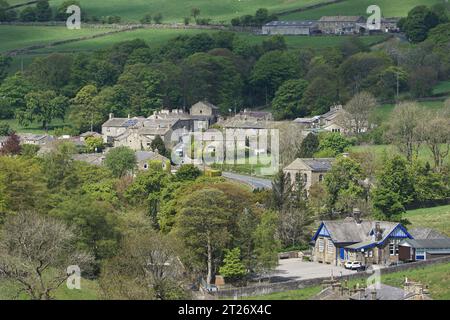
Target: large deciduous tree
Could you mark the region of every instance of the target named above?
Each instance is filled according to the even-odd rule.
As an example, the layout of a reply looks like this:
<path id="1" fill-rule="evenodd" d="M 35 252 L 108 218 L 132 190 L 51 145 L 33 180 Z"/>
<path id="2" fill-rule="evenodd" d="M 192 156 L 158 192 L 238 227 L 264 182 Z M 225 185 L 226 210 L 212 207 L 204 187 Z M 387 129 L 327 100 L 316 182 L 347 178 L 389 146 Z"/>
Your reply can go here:
<path id="1" fill-rule="evenodd" d="M 424 125 L 423 120 L 424 112 L 416 103 L 404 102 L 396 106 L 393 111 L 389 123 L 389 128 L 386 132 L 386 136 L 392 143 L 396 145 L 401 152 L 405 155 L 408 161 L 412 162 L 413 157 L 417 157 L 420 146 L 422 142 L 422 134 Z"/>
<path id="2" fill-rule="evenodd" d="M 126 147 L 118 147 L 111 150 L 107 153 L 105 161 L 105 165 L 110 169 L 114 176 L 118 177 L 122 177 L 131 172 L 135 169 L 137 162 L 136 156 L 134 152 L 130 148 Z"/>
<path id="3" fill-rule="evenodd" d="M 222 191 L 215 189 L 205 189 L 194 192 L 186 197 L 183 202 L 182 209 L 177 218 L 176 227 L 176 232 L 186 247 L 185 257 L 194 268 L 206 276 L 206 282 L 211 284 L 220 256 L 220 252 L 226 245 L 230 238 L 230 233 L 228 229 L 228 224 L 232 213 L 229 210 L 229 201 Z"/>
<path id="4" fill-rule="evenodd" d="M 64 119 L 65 113 L 68 106 L 68 99 L 64 96 L 55 94 L 55 91 L 49 90 L 47 91 L 31 92 L 25 96 L 26 108 L 19 110 L 15 113 L 21 125 L 28 125 L 35 121 L 41 122 L 43 129 L 48 130 L 48 126 L 55 118 Z"/>
<path id="5" fill-rule="evenodd" d="M 283 83 L 277 91 L 274 98 L 272 102 L 272 107 L 274 112 L 277 119 L 291 119 L 297 117 L 305 116 L 308 112 L 306 107 L 302 105 L 302 101 L 303 95 L 308 85 L 307 81 L 300 79 L 296 80 L 289 80 Z"/>
<path id="6" fill-rule="evenodd" d="M 367 92 L 360 92 L 353 97 L 343 108 L 344 112 L 339 115 L 338 121 L 348 132 L 353 133 L 361 133 L 370 128 L 370 122 L 369 124 L 370 117 L 377 104 L 377 103 L 373 95 Z"/>
<path id="7" fill-rule="evenodd" d="M 118 254 L 104 263 L 100 284 L 101 293 L 104 298 L 109 299 L 152 300 L 164 300 L 185 299 L 189 297 L 187 291 L 184 287 L 183 267 L 178 258 L 180 251 L 180 247 L 171 235 L 163 235 L 154 231 L 149 228 L 143 228 L 139 232 L 133 231 L 124 238 L 121 248 Z"/>
<path id="8" fill-rule="evenodd" d="M 66 269 L 72 265 L 77 265 L 82 271 L 86 271 L 92 259 L 91 255 L 77 250 L 75 241 L 76 237 L 72 230 L 63 223 L 50 217 L 40 215 L 33 212 L 21 212 L 8 218 L 3 227 L 0 244 L 0 275 L 5 279 L 19 288 L 19 292 L 25 292 L 28 297 L 34 300 L 48 300 L 53 298 L 55 290 L 59 288 L 68 278 L 71 274 Z"/>

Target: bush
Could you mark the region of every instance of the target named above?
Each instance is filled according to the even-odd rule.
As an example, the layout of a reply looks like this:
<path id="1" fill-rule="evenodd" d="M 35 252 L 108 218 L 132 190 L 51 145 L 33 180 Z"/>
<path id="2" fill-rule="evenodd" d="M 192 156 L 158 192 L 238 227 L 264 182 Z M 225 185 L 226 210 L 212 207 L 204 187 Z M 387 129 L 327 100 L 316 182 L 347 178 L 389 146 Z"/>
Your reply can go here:
<path id="1" fill-rule="evenodd" d="M 211 170 L 206 170 L 205 172 L 205 176 L 210 177 L 220 177 L 222 174 L 223 173 L 219 170 L 209 169 Z"/>
<path id="2" fill-rule="evenodd" d="M 235 282 L 240 280 L 246 276 L 247 271 L 245 266 L 241 259 L 241 255 L 240 248 L 237 247 L 231 250 L 226 250 L 225 257 L 223 261 L 223 266 L 219 268 L 219 273 L 227 280 L 231 282 Z"/>

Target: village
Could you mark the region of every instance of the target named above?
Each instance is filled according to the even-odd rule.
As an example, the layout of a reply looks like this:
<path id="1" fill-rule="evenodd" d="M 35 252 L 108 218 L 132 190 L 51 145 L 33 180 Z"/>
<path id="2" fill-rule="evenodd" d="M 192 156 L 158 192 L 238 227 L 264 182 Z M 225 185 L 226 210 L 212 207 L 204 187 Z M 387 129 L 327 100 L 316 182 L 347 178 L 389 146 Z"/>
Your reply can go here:
<path id="1" fill-rule="evenodd" d="M 271 276 L 278 282 L 300 280 L 332 278 L 322 282 L 324 288 L 316 298 L 333 300 L 350 299 L 357 300 L 430 299 L 422 285 L 405 282 L 405 291 L 384 285 L 378 290 L 363 287 L 351 289 L 336 278 L 347 279 L 344 277 L 366 272 L 374 266 L 378 268 L 389 268 L 411 263 L 448 259 L 450 255 L 450 237 L 430 228 L 416 228 L 409 230 L 399 222 L 368 220 L 363 217 L 359 208 L 354 207 L 350 215 L 340 220 L 323 220 L 312 234 L 309 250 L 279 254 L 279 264 Z M 270 130 L 276 128 L 285 121 L 275 121 L 271 112 L 244 109 L 238 113 L 223 116 L 219 112 L 219 108 L 206 101 L 199 101 L 186 112 L 181 109 L 155 111 L 150 117 L 136 117 L 116 118 L 112 113 L 102 127 L 101 133 L 90 131 L 74 137 L 67 136 L 57 137 L 49 135 L 19 134 L 20 143 L 38 146 L 41 155 L 55 150 L 59 143 L 66 141 L 73 143 L 82 150 L 86 150 L 86 141 L 93 139 L 101 140 L 104 147 L 89 153 L 83 152 L 73 155 L 73 160 L 85 162 L 92 165 L 103 166 L 108 152 L 114 148 L 125 147 L 134 151 L 137 161 L 136 170 L 145 171 L 158 163 L 161 168 L 175 174 L 181 165 L 194 164 L 206 173 L 225 177 L 240 183 L 246 183 L 254 189 L 272 189 L 270 178 L 262 187 L 255 182 L 265 177 L 245 177 L 245 175 L 229 175 L 225 172 L 205 167 L 203 158 L 196 162 L 185 154 L 190 148 L 179 147 L 183 137 L 198 133 L 207 137 L 200 149 L 205 152 L 216 152 L 217 145 L 207 145 L 212 142 L 211 135 L 226 130 L 238 131 L 245 135 L 237 138 L 233 135 L 219 142 L 228 148 L 248 148 L 246 142 L 251 135 L 260 130 Z M 341 105 L 335 105 L 325 114 L 307 118 L 296 118 L 290 123 L 303 139 L 310 134 L 316 135 L 322 132 L 329 132 L 342 135 L 364 133 L 371 129 L 367 121 L 357 128 L 345 126 L 342 118 L 346 111 Z M 282 169 L 293 188 L 298 185 L 296 179 L 300 180 L 307 195 L 310 189 L 316 185 L 324 183 L 326 175 L 332 168 L 336 158 L 297 158 Z M 227 292 L 224 277 L 216 276 L 215 284 L 204 284 L 205 295 Z M 166 150 L 175 150 L 175 154 L 183 159 L 177 164 L 171 161 L 169 152 L 162 156 L 157 148 L 152 150 L 152 142 L 156 139 L 162 141 Z M 173 139 L 173 133 L 182 129 L 182 134 Z M 5 143 L 8 137 L 0 137 L 0 143 Z M 339 157 L 348 157 L 349 153 L 342 153 Z M 226 153 L 223 147 L 219 149 Z"/>

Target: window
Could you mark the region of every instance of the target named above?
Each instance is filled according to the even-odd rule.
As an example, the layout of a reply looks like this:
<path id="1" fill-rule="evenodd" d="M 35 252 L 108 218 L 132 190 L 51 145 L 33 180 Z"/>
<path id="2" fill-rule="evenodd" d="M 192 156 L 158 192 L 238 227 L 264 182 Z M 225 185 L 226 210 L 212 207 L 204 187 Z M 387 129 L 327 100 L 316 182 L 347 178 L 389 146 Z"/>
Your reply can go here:
<path id="1" fill-rule="evenodd" d="M 329 253 L 333 253 L 334 251 L 334 245 L 331 240 L 328 240 L 327 243 L 327 252 Z"/>
<path id="2" fill-rule="evenodd" d="M 304 181 L 302 182 L 306 183 L 308 181 L 308 177 L 306 173 L 303 175 L 303 179 Z"/>
<path id="3" fill-rule="evenodd" d="M 319 176 L 319 182 L 322 182 L 323 180 L 323 176 L 321 173 Z"/>
<path id="4" fill-rule="evenodd" d="M 319 238 L 318 242 L 318 246 L 319 252 L 324 252 L 324 239 L 320 238 Z"/>
<path id="5" fill-rule="evenodd" d="M 371 250 L 365 251 L 365 257 L 371 257 L 369 258 L 373 257 L 373 250 L 369 249 Z"/>
<path id="6" fill-rule="evenodd" d="M 398 239 L 391 239 L 389 245 L 389 252 L 391 256 L 397 256 L 399 253 L 399 246 L 400 240 Z"/>

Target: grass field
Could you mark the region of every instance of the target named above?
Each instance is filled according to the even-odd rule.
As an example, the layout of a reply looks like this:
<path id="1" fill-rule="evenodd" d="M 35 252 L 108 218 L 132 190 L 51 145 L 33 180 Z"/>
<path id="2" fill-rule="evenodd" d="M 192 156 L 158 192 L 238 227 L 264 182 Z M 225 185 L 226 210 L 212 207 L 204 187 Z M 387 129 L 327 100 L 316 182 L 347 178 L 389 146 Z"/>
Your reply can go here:
<path id="1" fill-rule="evenodd" d="M 54 41 L 69 39 L 75 39 L 81 37 L 102 33 L 107 31 L 107 29 L 95 29 L 83 28 L 79 30 L 70 30 L 64 27 L 18 26 L 0 26 L 0 52 L 3 52 L 35 45 L 46 44 L 50 43 Z"/>
<path id="2" fill-rule="evenodd" d="M 441 206 L 430 208 L 425 208 L 407 211 L 404 217 L 412 224 L 407 228 L 421 227 L 427 227 L 435 229 L 449 236 L 450 236 L 450 204 L 445 206 Z"/>
<path id="3" fill-rule="evenodd" d="M 432 299 L 441 300 L 450 300 L 450 263 L 445 264 L 441 264 L 429 266 L 422 268 L 407 270 L 381 276 L 381 282 L 387 285 L 402 288 L 406 276 L 410 281 L 418 281 L 425 285 L 428 285 L 430 293 Z M 311 299 L 318 293 L 321 291 L 321 285 L 308 288 L 264 295 L 244 298 L 242 299 L 251 300 L 304 300 Z M 349 282 L 349 287 L 353 287 L 358 282 L 364 285 L 365 281 L 361 280 L 353 280 Z"/>
<path id="4" fill-rule="evenodd" d="M 33 123 L 28 126 L 24 126 L 20 125 L 16 119 L 10 119 L 8 120 L 0 120 L 0 124 L 4 124 L 5 123 L 9 125 L 14 131 L 21 133 L 34 133 L 36 134 L 45 133 L 45 129 L 44 131 L 40 123 Z M 64 122 L 65 121 L 58 119 L 56 119 L 50 123 L 48 127 L 49 127 L 49 129 L 48 133 L 51 134 L 53 133 L 54 129 L 61 128 L 65 126 L 69 126 L 70 125 Z"/>
<path id="5" fill-rule="evenodd" d="M 399 17 L 406 16 L 409 10 L 418 5 L 432 5 L 437 3 L 441 3 L 445 0 L 399 0 L 395 1 L 389 0 L 345 0 L 345 1 L 302 12 L 297 12 L 286 15 L 281 18 L 285 20 L 318 19 L 323 16 L 350 15 L 356 15 L 369 16 L 366 12 L 369 5 L 379 5 L 383 17 Z"/>
<path id="6" fill-rule="evenodd" d="M 81 289 L 79 290 L 74 289 L 72 290 L 68 289 L 64 284 L 57 289 L 55 293 L 55 300 L 97 300 L 99 290 L 97 281 L 82 279 L 81 282 Z M 17 287 L 13 284 L 9 282 L 4 281 L 0 281 L 0 300 L 10 300 L 14 299 L 23 300 L 27 300 L 30 298 L 24 293 L 22 293 L 17 296 Z"/>
<path id="7" fill-rule="evenodd" d="M 443 81 L 441 82 L 440 82 L 435 86 L 433 90 L 433 94 L 437 95 L 440 94 L 446 94 L 446 93 L 450 94 L 450 81 Z"/>
<path id="8" fill-rule="evenodd" d="M 385 104 L 378 106 L 375 110 L 373 116 L 377 119 L 383 122 L 388 120 L 391 113 L 395 107 L 395 104 Z M 442 100 L 432 101 L 428 101 L 418 102 L 419 105 L 431 110 L 433 109 L 437 110 L 443 108 L 444 106 L 444 99 L 446 98 L 442 98 Z"/>
<path id="9" fill-rule="evenodd" d="M 258 8 L 266 8 L 273 12 L 276 12 L 299 8 L 313 4 L 322 2 L 324 0 L 127 0 L 129 1 L 117 0 L 102 1 L 100 0 L 78 0 L 80 4 L 81 8 L 85 10 L 88 16 L 110 16 L 114 15 L 121 16 L 123 21 L 130 21 L 134 22 L 138 21 L 147 13 L 153 14 L 160 13 L 163 15 L 163 22 L 182 22 L 184 17 L 190 16 L 192 8 L 199 8 L 201 12 L 200 17 L 209 18 L 216 22 L 228 22 L 234 17 L 249 14 L 254 14 Z M 65 0 L 50 0 L 52 7 L 58 7 Z"/>

